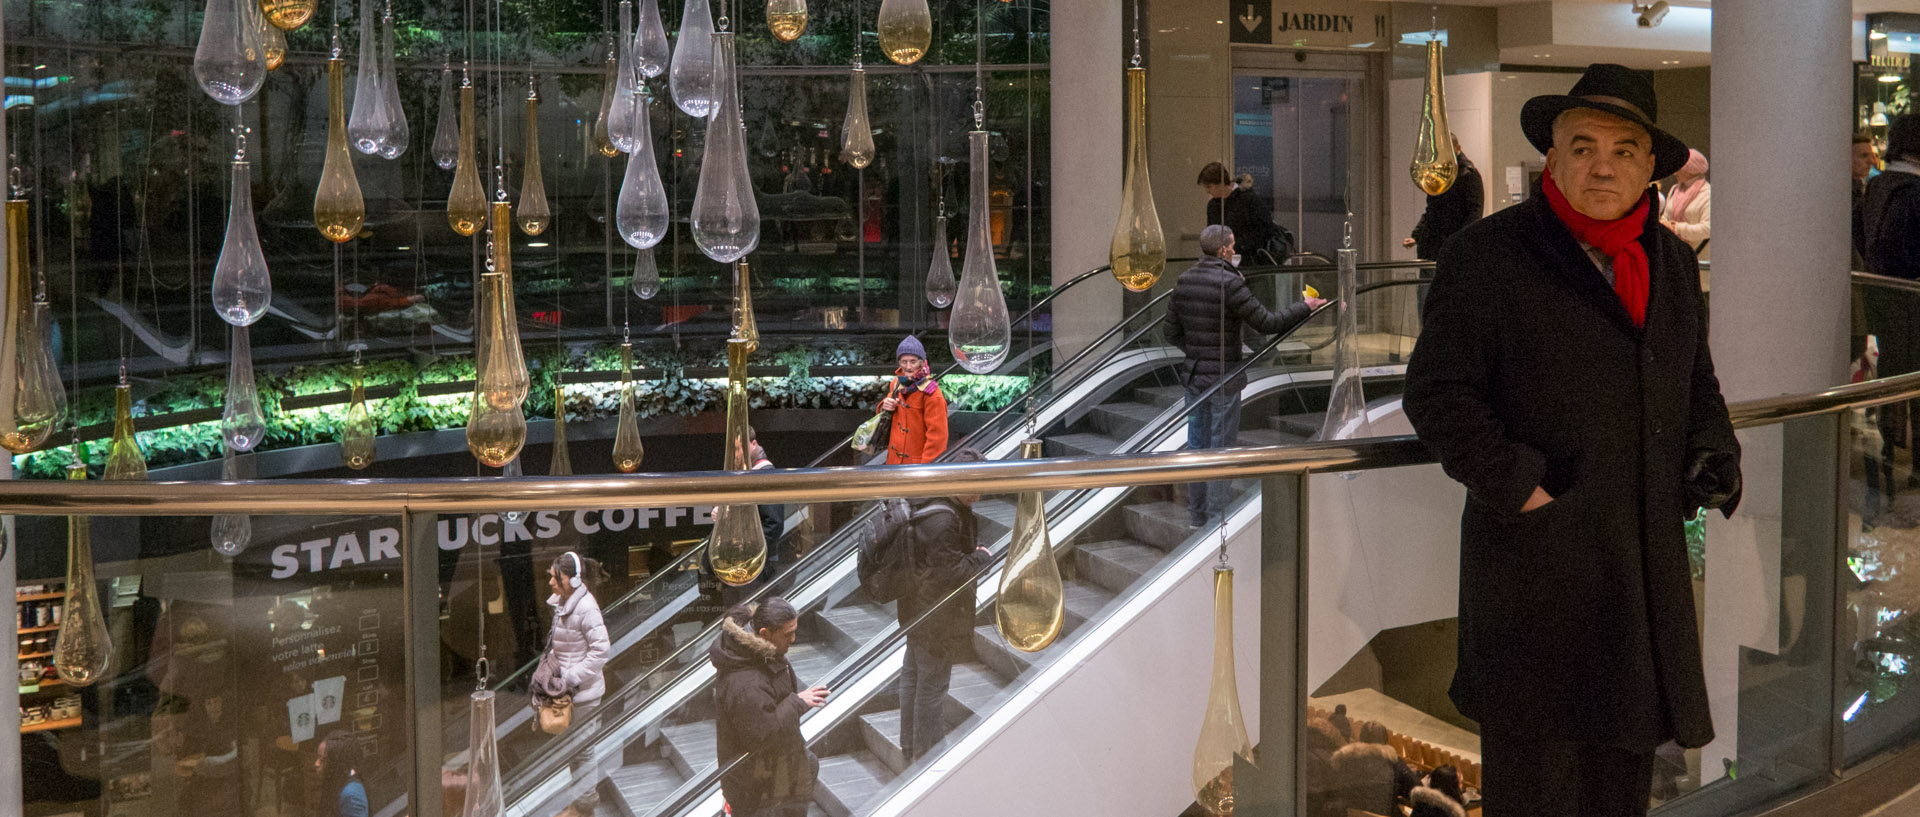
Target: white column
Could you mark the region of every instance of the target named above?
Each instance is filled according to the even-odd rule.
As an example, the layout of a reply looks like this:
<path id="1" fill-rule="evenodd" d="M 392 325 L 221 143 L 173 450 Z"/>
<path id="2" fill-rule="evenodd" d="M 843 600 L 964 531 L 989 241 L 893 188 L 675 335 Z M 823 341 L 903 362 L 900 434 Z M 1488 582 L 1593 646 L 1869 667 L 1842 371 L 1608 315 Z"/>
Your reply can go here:
<path id="1" fill-rule="evenodd" d="M 1050 117 L 1053 140 L 1051 172 L 1052 281 L 1056 286 L 1079 274 L 1107 263 L 1110 239 L 1118 218 L 1122 173 L 1124 62 L 1122 43 L 1123 3 L 1070 2 L 1053 4 L 1051 25 L 1051 86 L 1058 91 L 1052 95 Z M 1051 304 L 1056 361 L 1074 353 L 1121 319 L 1122 288 L 1112 281 L 1090 280 Z"/>

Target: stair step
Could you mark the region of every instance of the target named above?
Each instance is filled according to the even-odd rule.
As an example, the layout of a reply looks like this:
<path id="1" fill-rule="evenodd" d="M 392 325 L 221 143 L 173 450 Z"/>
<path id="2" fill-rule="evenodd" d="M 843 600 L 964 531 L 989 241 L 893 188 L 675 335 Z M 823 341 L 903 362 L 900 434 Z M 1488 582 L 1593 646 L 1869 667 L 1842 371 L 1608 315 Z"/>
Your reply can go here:
<path id="1" fill-rule="evenodd" d="M 900 737 L 901 718 L 899 709 L 892 709 L 859 716 L 859 732 L 867 749 L 896 775 L 903 773 L 908 765 Z"/>
<path id="2" fill-rule="evenodd" d="M 1102 434 L 1092 433 L 1071 433 L 1046 437 L 1045 450 L 1048 457 L 1069 457 L 1104 456 L 1112 454 L 1120 445 L 1120 441 Z"/>
<path id="3" fill-rule="evenodd" d="M 857 603 L 845 605 L 821 612 L 817 615 L 825 635 L 835 646 L 837 651 L 846 654 L 854 651 L 894 623 L 894 616 L 881 606 L 867 603 Z"/>
<path id="4" fill-rule="evenodd" d="M 664 801 L 688 779 L 678 771 L 671 762 L 664 760 L 654 760 L 642 763 L 623 766 L 610 772 L 607 777 L 627 806 L 627 812 L 636 815 L 647 815 Z"/>
<path id="5" fill-rule="evenodd" d="M 978 662 L 955 664 L 948 694 L 949 698 L 965 710 L 962 717 L 955 719 L 950 716 L 950 721 L 957 722 L 964 721 L 966 716 L 984 714 L 999 696 L 1007 683 L 1007 679 L 985 664 Z"/>
<path id="6" fill-rule="evenodd" d="M 1133 389 L 1133 397 L 1137 400 L 1159 408 L 1165 408 L 1183 404 L 1186 398 L 1184 386 L 1156 386 Z"/>
<path id="7" fill-rule="evenodd" d="M 1160 418 L 1163 409 L 1146 403 L 1134 402 L 1119 402 L 1097 406 L 1088 414 L 1094 426 L 1107 436 L 1122 440 L 1128 439 Z"/>
<path id="8" fill-rule="evenodd" d="M 1076 550 L 1075 557 L 1082 576 L 1117 594 L 1129 588 L 1162 559 L 1166 553 L 1130 539 L 1121 539 L 1083 544 Z"/>
<path id="9" fill-rule="evenodd" d="M 663 746 L 663 755 L 683 778 L 690 778 L 700 771 L 715 765 L 717 756 L 717 736 L 714 723 L 709 722 L 696 722 L 662 727 L 660 741 Z"/>
<path id="10" fill-rule="evenodd" d="M 1274 430 L 1294 435 L 1304 440 L 1312 438 L 1317 435 L 1324 421 L 1324 412 L 1278 415 L 1269 418 L 1269 425 Z"/>
<path id="11" fill-rule="evenodd" d="M 1082 623 L 1094 620 L 1115 595 L 1092 581 L 1081 579 L 1069 579 L 1064 582 L 1065 631 L 1071 631 Z"/>
<path id="12" fill-rule="evenodd" d="M 1168 553 L 1192 535 L 1193 531 L 1188 525 L 1188 513 L 1184 504 L 1168 501 L 1126 505 L 1123 513 L 1126 529 L 1135 540 Z"/>
<path id="13" fill-rule="evenodd" d="M 815 799 L 830 817 L 849 817 L 864 810 L 867 804 L 894 776 L 884 763 L 870 752 L 860 751 L 849 754 L 821 758 Z"/>
<path id="14" fill-rule="evenodd" d="M 1015 679 L 1031 665 L 1031 661 L 1026 654 L 1014 649 L 1007 644 L 994 625 L 990 624 L 976 627 L 974 643 L 977 656 L 983 664 L 989 667 L 1002 678 Z"/>

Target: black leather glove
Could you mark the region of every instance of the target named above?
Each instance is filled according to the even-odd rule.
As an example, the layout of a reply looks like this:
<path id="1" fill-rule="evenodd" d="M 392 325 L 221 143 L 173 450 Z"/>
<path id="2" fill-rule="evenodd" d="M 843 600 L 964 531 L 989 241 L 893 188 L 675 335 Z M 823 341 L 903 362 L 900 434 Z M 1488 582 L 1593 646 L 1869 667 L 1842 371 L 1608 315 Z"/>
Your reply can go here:
<path id="1" fill-rule="evenodd" d="M 1743 491 L 1738 455 L 1727 451 L 1700 449 L 1690 452 L 1683 483 L 1687 503 L 1690 509 L 1718 509 L 1729 519 L 1739 503 Z"/>

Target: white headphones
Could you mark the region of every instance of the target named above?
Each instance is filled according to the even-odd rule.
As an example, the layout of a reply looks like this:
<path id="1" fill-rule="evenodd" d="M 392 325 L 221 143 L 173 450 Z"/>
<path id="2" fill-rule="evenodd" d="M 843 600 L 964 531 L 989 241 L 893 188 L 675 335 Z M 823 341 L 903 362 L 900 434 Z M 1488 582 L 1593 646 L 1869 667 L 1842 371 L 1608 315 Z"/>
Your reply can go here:
<path id="1" fill-rule="evenodd" d="M 583 568 L 580 557 L 575 552 L 569 551 L 565 555 L 571 557 L 575 566 L 575 575 L 568 577 L 570 586 L 574 588 L 578 588 L 582 586 L 582 580 Z"/>

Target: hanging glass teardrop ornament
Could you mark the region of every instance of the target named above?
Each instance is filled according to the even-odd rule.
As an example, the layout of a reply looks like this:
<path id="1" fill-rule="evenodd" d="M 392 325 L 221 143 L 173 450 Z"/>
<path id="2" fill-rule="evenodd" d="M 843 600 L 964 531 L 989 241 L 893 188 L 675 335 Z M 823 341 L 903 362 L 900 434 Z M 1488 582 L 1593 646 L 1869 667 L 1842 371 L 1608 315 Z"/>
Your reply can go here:
<path id="1" fill-rule="evenodd" d="M 555 413 L 553 431 L 553 442 L 549 470 L 549 476 L 569 476 L 573 474 L 566 431 L 565 386 L 556 384 L 554 398 Z"/>
<path id="2" fill-rule="evenodd" d="M 608 137 L 618 151 L 631 153 L 635 146 L 633 110 L 636 104 L 636 72 L 634 64 L 632 28 L 632 0 L 621 0 L 619 7 L 619 27 L 616 45 L 615 83 L 612 104 L 608 114 Z"/>
<path id="3" fill-rule="evenodd" d="M 284 62 L 287 51 L 287 44 L 284 31 L 278 27 L 266 22 L 263 16 L 263 32 L 266 61 L 266 66 L 269 71 L 277 70 Z"/>
<path id="4" fill-rule="evenodd" d="M 1036 490 L 1019 494 L 1016 505 L 1016 515 L 995 606 L 996 622 L 999 631 L 1010 646 L 1025 652 L 1036 652 L 1050 645 L 1060 633 L 1064 620 L 1064 586 L 1050 543 L 1044 495 Z M 1029 460 L 1043 457 L 1041 440 L 1031 439 L 1021 443 L 1022 457 Z"/>
<path id="5" fill-rule="evenodd" d="M 808 10 L 806 0 L 768 0 L 766 12 L 768 26 L 775 39 L 781 42 L 793 42 L 804 34 L 808 21 Z"/>
<path id="6" fill-rule="evenodd" d="M 952 305 L 958 288 L 958 284 L 951 261 L 947 230 L 948 221 L 943 209 L 934 224 L 932 254 L 925 282 L 926 299 L 936 309 L 943 309 Z"/>
<path id="7" fill-rule="evenodd" d="M 476 391 L 473 399 L 466 434 L 469 449 L 478 461 L 491 467 L 503 467 L 518 456 L 524 446 L 527 434 L 527 424 L 520 404 L 501 409 L 489 406 Z"/>
<path id="8" fill-rule="evenodd" d="M 1440 195 L 1450 188 L 1458 174 L 1455 148 L 1447 120 L 1441 42 L 1436 38 L 1428 41 L 1426 75 L 1421 106 L 1415 153 L 1410 169 L 1411 176 L 1422 191 L 1431 196 Z"/>
<path id="9" fill-rule="evenodd" d="M 1129 112 L 1127 135 L 1129 143 L 1121 201 L 1121 211 L 1110 244 L 1110 263 L 1112 274 L 1128 290 L 1141 293 L 1151 288 L 1163 275 L 1166 263 L 1166 243 L 1154 201 L 1149 176 L 1146 136 L 1146 69 L 1136 66 L 1128 69 L 1126 77 Z"/>
<path id="10" fill-rule="evenodd" d="M 701 169 L 690 221 L 693 238 L 705 256 L 722 263 L 730 263 L 744 257 L 757 245 L 760 232 L 760 215 L 749 175 L 735 66 L 733 33 L 724 31 L 713 34 L 714 74 L 718 100 L 707 130 L 706 153 Z M 703 0 L 689 0 L 690 6 Z"/>
<path id="11" fill-rule="evenodd" d="M 989 227 L 990 222 L 988 180 L 988 133 L 982 129 L 969 132 L 970 152 L 970 193 L 967 241 L 958 291 L 948 325 L 950 348 L 956 361 L 973 374 L 986 374 L 999 367 L 1009 353 L 1011 342 L 1010 318 L 995 263 Z"/>
<path id="12" fill-rule="evenodd" d="M 716 61 L 718 56 L 713 20 L 707 0 L 687 0 L 678 32 L 669 70 L 669 90 L 677 106 L 688 115 L 698 118 L 707 118 L 715 107 L 717 99 Z"/>
<path id="13" fill-rule="evenodd" d="M 658 267 L 651 248 L 639 250 L 636 255 L 636 263 L 632 286 L 634 294 L 642 300 L 652 299 L 659 292 L 662 284 Z"/>
<path id="14" fill-rule="evenodd" d="M 840 160 L 856 168 L 867 168 L 875 157 L 875 146 L 868 114 L 866 87 L 866 73 L 856 57 L 856 62 L 851 70 L 848 107 L 843 122 Z"/>
<path id="15" fill-rule="evenodd" d="M 475 147 L 476 131 L 474 107 L 474 88 L 469 80 L 463 79 L 460 94 L 460 146 L 454 181 L 447 201 L 447 219 L 453 230 L 462 236 L 471 236 L 478 231 L 487 215 L 487 202 L 478 173 Z"/>
<path id="16" fill-rule="evenodd" d="M 28 453 L 43 444 L 65 415 L 65 393 L 51 356 L 50 325 L 44 325 L 36 313 L 29 261 L 29 205 L 16 186 L 15 197 L 5 203 L 7 253 L 4 274 L 6 309 L 0 320 L 0 383 L 12 383 L 11 389 L 0 389 L 0 447 L 14 454 Z"/>
<path id="17" fill-rule="evenodd" d="M 251 0 L 207 0 L 200 36 L 192 63 L 195 80 L 207 95 L 221 104 L 238 105 L 253 97 L 263 85 L 269 68 L 264 34 L 259 22 L 259 10 Z"/>
<path id="18" fill-rule="evenodd" d="M 593 133 L 595 148 L 605 157 L 616 157 L 620 152 L 611 140 L 610 133 L 610 119 L 616 94 L 617 70 L 617 60 L 610 55 L 605 65 L 603 94 Z"/>
<path id="19" fill-rule="evenodd" d="M 751 287 L 751 275 L 748 262 L 742 260 L 736 263 L 736 278 L 731 315 L 731 336 L 746 341 L 746 350 L 749 355 L 758 350 L 760 338 L 754 312 Z"/>
<path id="20" fill-rule="evenodd" d="M 670 226 L 671 212 L 653 147 L 650 125 L 650 94 L 635 94 L 636 104 L 628 110 L 630 132 L 633 140 L 617 201 L 615 219 L 619 234 L 627 244 L 637 249 L 646 250 L 658 244 L 665 236 Z"/>
<path id="21" fill-rule="evenodd" d="M 238 452 L 252 451 L 263 439 L 266 432 L 266 421 L 259 398 L 254 374 L 248 326 L 230 327 L 230 361 L 221 427 L 223 440 L 228 448 Z"/>
<path id="22" fill-rule="evenodd" d="M 250 515 L 246 514 L 215 515 L 211 520 L 209 533 L 211 546 L 216 552 L 229 557 L 236 556 L 250 544 L 252 532 Z M 239 479 L 236 452 L 231 448 L 223 447 L 222 481 L 235 481 Z M 237 329 L 233 331 L 246 331 Z"/>
<path id="23" fill-rule="evenodd" d="M 318 0 L 260 0 L 260 9 L 270 24 L 285 31 L 293 31 L 303 26 L 312 19 L 317 9 Z"/>
<path id="24" fill-rule="evenodd" d="M 636 386 L 633 375 L 632 350 L 630 343 L 623 343 L 621 352 L 622 362 L 622 375 L 616 436 L 612 453 L 614 468 L 623 473 L 635 473 L 640 469 L 644 456 L 644 447 L 638 427 Z"/>
<path id="25" fill-rule="evenodd" d="M 59 678 L 71 687 L 91 686 L 104 676 L 109 666 L 112 649 L 111 637 L 101 607 L 90 538 L 90 517 L 69 515 L 69 545 L 64 614 L 55 640 L 53 663 Z M 86 480 L 86 466 L 77 460 L 68 466 L 67 479 Z"/>
<path id="26" fill-rule="evenodd" d="M 520 341 L 514 302 L 510 252 L 511 218 L 507 202 L 495 202 L 492 207 L 492 221 L 489 238 L 491 253 L 486 271 L 481 276 L 480 326 L 484 333 L 476 339 L 476 390 L 481 399 L 494 410 L 518 409 L 529 395 L 530 377 Z"/>
<path id="27" fill-rule="evenodd" d="M 138 443 L 131 413 L 131 387 L 123 382 L 116 388 L 113 430 L 103 474 L 103 479 L 111 481 L 145 481 L 148 477 L 148 470 L 144 455 Z"/>
<path id="28" fill-rule="evenodd" d="M 1324 441 L 1372 437 L 1364 392 L 1362 370 L 1359 364 L 1357 319 L 1350 306 L 1357 302 L 1357 251 L 1351 247 L 1351 221 L 1347 226 L 1347 246 L 1336 251 L 1338 298 L 1331 306 L 1336 311 L 1331 389 L 1322 428 L 1314 439 Z"/>
<path id="29" fill-rule="evenodd" d="M 910 65 L 920 60 L 930 47 L 932 35 L 932 19 L 927 0 L 883 0 L 879 12 L 877 25 L 880 48 L 891 61 L 901 65 Z"/>
<path id="30" fill-rule="evenodd" d="M 352 470 L 362 470 L 372 464 L 375 458 L 375 424 L 364 395 L 363 367 L 356 362 L 352 368 L 351 380 L 352 384 L 350 401 L 339 431 L 342 462 Z"/>
<path id="31" fill-rule="evenodd" d="M 504 797 L 500 774 L 500 757 L 496 743 L 495 692 L 484 688 L 475 690 L 471 695 L 467 782 L 461 815 L 465 817 L 500 817 L 505 814 Z"/>
<path id="32" fill-rule="evenodd" d="M 658 0 L 638 0 L 638 16 L 633 37 L 633 53 L 636 65 L 646 78 L 658 77 L 667 70 L 670 64 L 670 54 L 668 41 Z"/>
<path id="33" fill-rule="evenodd" d="M 328 65 L 329 127 L 321 179 L 316 192 L 314 209 L 315 224 L 323 236 L 336 243 L 345 243 L 358 235 L 364 225 L 366 212 L 364 199 L 352 164 L 347 133 L 344 74 L 345 64 L 337 44 Z"/>
<path id="34" fill-rule="evenodd" d="M 389 129 L 388 117 L 389 109 L 384 96 L 386 84 L 381 76 L 378 31 L 374 23 L 374 0 L 360 0 L 359 55 L 354 97 L 348 128 L 348 134 L 354 149 L 364 154 L 377 155 Z"/>
<path id="35" fill-rule="evenodd" d="M 458 128 L 455 110 L 456 104 L 453 88 L 453 80 L 450 66 L 444 66 L 440 81 L 439 106 L 435 131 L 430 148 L 435 162 L 442 170 L 451 170 L 457 166 L 459 145 Z"/>
<path id="36" fill-rule="evenodd" d="M 538 98 L 537 90 L 530 85 L 525 104 L 526 116 L 525 157 L 520 199 L 515 210 L 515 221 L 523 233 L 530 236 L 538 235 L 546 230 L 552 219 L 551 213 L 545 189 L 540 156 Z"/>
<path id="37" fill-rule="evenodd" d="M 1253 751 L 1241 712 L 1238 694 L 1233 639 L 1233 619 L 1232 568 L 1221 565 L 1214 570 L 1214 627 L 1215 645 L 1211 689 L 1193 758 L 1192 777 L 1197 803 L 1212 817 L 1230 817 L 1234 812 L 1233 766 L 1235 755 L 1252 761 Z"/>
<path id="38" fill-rule="evenodd" d="M 724 583 L 735 586 L 747 584 L 757 578 L 765 567 L 767 544 L 756 504 L 722 505 L 715 509 L 708 557 L 715 573 Z M 747 412 L 746 372 L 748 352 L 745 340 L 736 337 L 729 339 L 727 350 L 728 368 L 728 397 L 724 436 L 724 471 L 746 471 L 752 467 L 748 454 L 750 439 Z"/>
<path id="39" fill-rule="evenodd" d="M 389 0 L 386 13 L 383 17 L 383 37 L 380 58 L 380 68 L 383 85 L 382 97 L 386 105 L 387 132 L 381 139 L 379 154 L 384 159 L 395 159 L 404 154 L 409 147 L 411 132 L 398 89 L 397 72 L 395 65 L 395 40 L 394 23 L 391 12 L 391 0 Z"/>
<path id="40" fill-rule="evenodd" d="M 256 226 L 251 197 L 250 164 L 245 158 L 246 138 L 243 131 L 237 138 L 239 145 L 231 170 L 231 203 L 224 239 L 211 284 L 211 302 L 218 316 L 232 326 L 248 326 L 264 316 L 272 300 L 272 283 Z"/>

